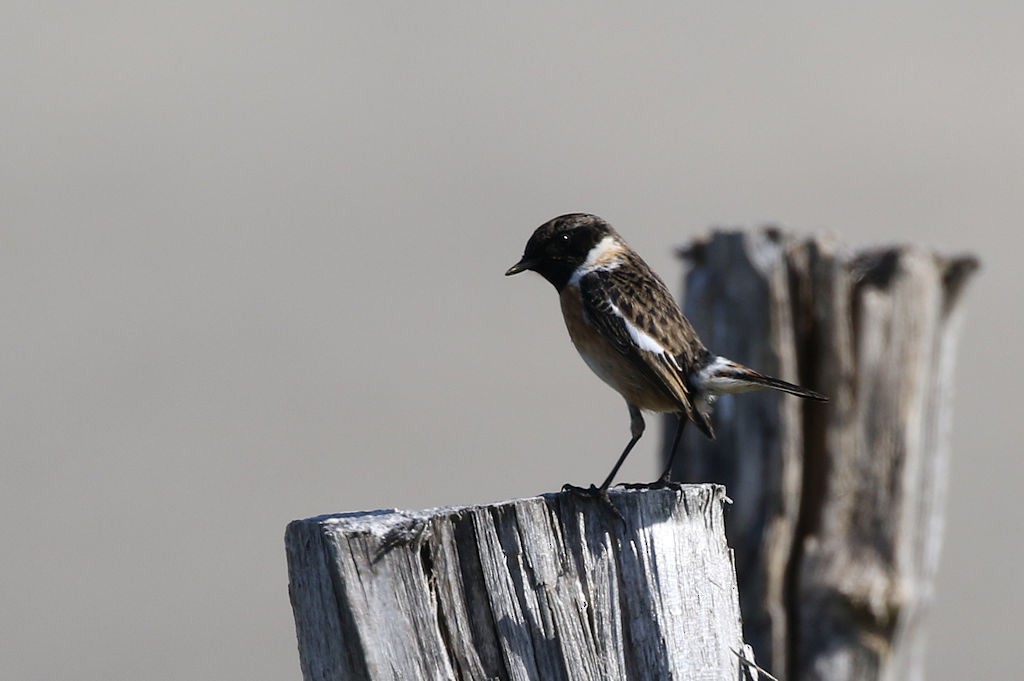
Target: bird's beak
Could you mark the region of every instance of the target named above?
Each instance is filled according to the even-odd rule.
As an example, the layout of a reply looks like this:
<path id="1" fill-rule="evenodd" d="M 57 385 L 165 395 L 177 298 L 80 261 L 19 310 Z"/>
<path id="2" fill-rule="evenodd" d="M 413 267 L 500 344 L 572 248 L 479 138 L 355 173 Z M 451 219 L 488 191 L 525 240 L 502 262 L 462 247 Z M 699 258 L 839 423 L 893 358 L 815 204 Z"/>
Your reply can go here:
<path id="1" fill-rule="evenodd" d="M 510 276 L 531 269 L 537 264 L 535 260 L 524 256 L 522 259 L 511 267 L 505 272 L 505 276 Z"/>

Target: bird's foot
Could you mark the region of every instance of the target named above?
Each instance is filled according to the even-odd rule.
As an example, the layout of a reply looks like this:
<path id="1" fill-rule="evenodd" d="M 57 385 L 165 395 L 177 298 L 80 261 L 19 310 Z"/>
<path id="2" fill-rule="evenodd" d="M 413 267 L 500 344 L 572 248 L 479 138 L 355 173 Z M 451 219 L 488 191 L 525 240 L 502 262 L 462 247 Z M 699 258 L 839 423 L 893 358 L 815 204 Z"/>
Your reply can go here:
<path id="1" fill-rule="evenodd" d="M 581 487 L 566 483 L 562 488 L 562 492 L 568 493 L 588 499 L 595 500 L 607 509 L 625 525 L 624 518 L 617 508 L 612 504 L 606 488 L 600 488 L 593 484 L 586 488 Z"/>
<path id="2" fill-rule="evenodd" d="M 680 491 L 682 487 L 683 483 L 671 480 L 667 471 L 657 480 L 647 483 L 623 483 L 617 486 L 631 490 L 643 490 L 641 491 L 664 489 L 670 489 L 676 491 Z"/>

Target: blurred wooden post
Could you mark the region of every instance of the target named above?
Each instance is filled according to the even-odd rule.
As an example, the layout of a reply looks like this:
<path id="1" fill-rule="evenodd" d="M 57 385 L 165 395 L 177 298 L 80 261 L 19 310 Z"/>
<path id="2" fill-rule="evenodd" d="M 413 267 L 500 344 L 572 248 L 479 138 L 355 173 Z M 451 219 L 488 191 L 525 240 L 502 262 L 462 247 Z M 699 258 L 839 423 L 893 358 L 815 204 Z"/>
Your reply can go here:
<path id="1" fill-rule="evenodd" d="M 728 536 L 735 551 L 745 634 L 763 666 L 787 681 L 873 679 L 912 680 L 923 679 L 924 614 L 931 596 L 941 542 L 949 451 L 948 438 L 954 359 L 960 319 L 960 292 L 978 265 L 974 257 L 942 257 L 916 247 L 895 247 L 852 253 L 826 237 L 800 239 L 773 229 L 716 233 L 680 251 L 688 265 L 684 310 L 712 351 L 829 395 L 832 402 L 818 405 L 769 392 L 721 398 L 716 405 L 716 442 L 688 431 L 674 478 L 725 483 L 736 502 L 727 519 Z"/>
<path id="2" fill-rule="evenodd" d="M 611 498 L 622 520 L 598 503 L 569 494 L 554 494 L 484 506 L 416 512 L 385 511 L 327 516 L 292 522 L 285 533 L 291 594 L 303 677 L 312 680 L 444 679 L 585 680 L 683 679 L 734 681 L 740 677 L 743 646 L 732 554 L 725 542 L 722 511 L 724 488 L 713 485 L 694 485 L 680 491 L 612 492 Z"/>

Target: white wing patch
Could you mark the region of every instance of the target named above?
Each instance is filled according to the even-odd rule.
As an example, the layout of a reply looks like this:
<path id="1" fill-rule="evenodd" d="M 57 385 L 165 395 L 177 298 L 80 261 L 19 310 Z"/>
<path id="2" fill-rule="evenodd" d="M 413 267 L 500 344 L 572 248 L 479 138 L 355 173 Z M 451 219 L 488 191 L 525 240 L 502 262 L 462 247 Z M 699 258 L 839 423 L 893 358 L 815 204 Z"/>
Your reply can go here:
<path id="1" fill-rule="evenodd" d="M 637 347 L 645 351 L 660 355 L 666 355 L 671 358 L 673 364 L 678 368 L 678 365 L 673 356 L 656 340 L 651 336 L 631 323 L 629 319 L 625 317 L 617 306 L 609 302 L 610 308 L 616 315 L 622 319 L 631 339 Z"/>

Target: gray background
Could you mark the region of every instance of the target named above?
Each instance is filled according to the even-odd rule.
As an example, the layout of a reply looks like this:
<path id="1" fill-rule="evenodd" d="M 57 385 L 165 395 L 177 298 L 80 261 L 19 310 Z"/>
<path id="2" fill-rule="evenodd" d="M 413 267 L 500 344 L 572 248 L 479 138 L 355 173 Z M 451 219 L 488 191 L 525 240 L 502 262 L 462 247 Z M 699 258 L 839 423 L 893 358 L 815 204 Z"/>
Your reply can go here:
<path id="1" fill-rule="evenodd" d="M 0 456 L 0 677 L 7 679 L 297 679 L 299 675 L 281 535 L 289 519 L 334 511 L 486 502 L 600 480 L 629 434 L 621 399 L 590 374 L 566 340 L 553 290 L 536 275 L 503 279 L 534 227 L 559 212 L 586 210 L 609 218 L 677 291 L 682 270 L 670 249 L 714 225 L 781 223 L 800 231 L 833 230 L 853 245 L 905 240 L 981 255 L 985 269 L 971 288 L 959 364 L 948 532 L 932 623 L 932 679 L 994 678 L 1019 664 L 1021 420 L 1017 407 L 1022 339 L 1019 257 L 1024 161 L 1024 6 L 1020 2 L 823 5 L 816 3 L 657 3 L 629 9 L 608 4 L 463 7 L 446 3 L 177 3 L 145 8 L 133 3 L 7 3 L 0 9 L 0 192 Z M 647 479 L 655 473 L 656 436 L 641 441 L 622 478 Z"/>

